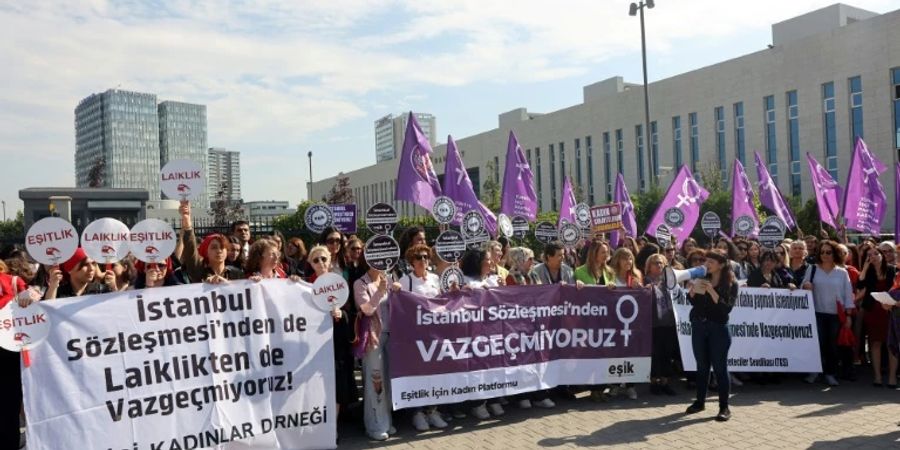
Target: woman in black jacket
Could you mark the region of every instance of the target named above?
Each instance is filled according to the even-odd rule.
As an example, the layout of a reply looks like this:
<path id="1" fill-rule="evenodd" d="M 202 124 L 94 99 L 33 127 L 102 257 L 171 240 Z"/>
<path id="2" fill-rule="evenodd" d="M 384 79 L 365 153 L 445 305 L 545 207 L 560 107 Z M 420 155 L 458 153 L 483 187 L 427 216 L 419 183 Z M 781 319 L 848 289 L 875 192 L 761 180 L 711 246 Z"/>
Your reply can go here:
<path id="1" fill-rule="evenodd" d="M 727 325 L 730 312 L 737 298 L 738 287 L 725 253 L 718 250 L 709 250 L 706 255 L 707 278 L 694 281 L 688 296 L 693 307 L 690 313 L 690 319 L 692 326 L 692 346 L 697 366 L 696 382 L 697 388 L 697 397 L 693 404 L 688 407 L 686 413 L 693 414 L 704 410 L 708 384 L 710 365 L 714 369 L 718 383 L 719 403 L 719 411 L 716 421 L 728 421 L 731 416 L 728 404 L 730 380 L 727 368 L 727 356 L 732 341 Z"/>
<path id="2" fill-rule="evenodd" d="M 787 278 L 783 273 L 778 271 L 778 255 L 771 250 L 766 249 L 760 254 L 760 263 L 759 267 L 752 270 L 748 276 L 747 287 L 779 288 L 796 288 L 792 280 Z"/>

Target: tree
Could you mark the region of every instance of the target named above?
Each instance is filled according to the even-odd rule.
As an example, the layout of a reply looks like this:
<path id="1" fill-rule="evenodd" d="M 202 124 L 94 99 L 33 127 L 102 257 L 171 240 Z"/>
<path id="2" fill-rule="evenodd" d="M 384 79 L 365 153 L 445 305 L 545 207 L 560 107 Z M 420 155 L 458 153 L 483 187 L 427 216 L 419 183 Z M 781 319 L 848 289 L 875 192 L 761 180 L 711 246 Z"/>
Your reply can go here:
<path id="1" fill-rule="evenodd" d="M 323 197 L 323 201 L 328 204 L 351 204 L 355 202 L 353 191 L 350 185 L 350 181 L 349 176 L 343 175 L 339 173 L 335 185 L 333 185 L 330 191 Z"/>
<path id="2" fill-rule="evenodd" d="M 106 165 L 105 156 L 101 155 L 98 159 L 95 160 L 88 173 L 88 186 L 92 188 L 98 188 L 104 186 L 105 171 Z"/>
<path id="3" fill-rule="evenodd" d="M 487 179 L 483 184 L 481 200 L 484 205 L 489 209 L 493 211 L 499 211 L 501 204 L 501 194 L 502 188 L 499 182 L 491 175 L 494 173 L 495 167 L 493 161 L 490 161 L 486 164 L 485 173 L 489 175 L 483 178 Z"/>
<path id="4" fill-rule="evenodd" d="M 243 219 L 244 215 L 241 202 L 230 202 L 227 195 L 228 189 L 228 182 L 222 182 L 219 187 L 209 213 L 213 218 L 213 224 L 216 226 L 227 226 L 232 222 L 238 220 Z"/>
<path id="5" fill-rule="evenodd" d="M 0 221 L 0 237 L 8 237 L 21 239 L 24 234 L 24 215 L 22 211 L 17 211 L 14 219 Z"/>

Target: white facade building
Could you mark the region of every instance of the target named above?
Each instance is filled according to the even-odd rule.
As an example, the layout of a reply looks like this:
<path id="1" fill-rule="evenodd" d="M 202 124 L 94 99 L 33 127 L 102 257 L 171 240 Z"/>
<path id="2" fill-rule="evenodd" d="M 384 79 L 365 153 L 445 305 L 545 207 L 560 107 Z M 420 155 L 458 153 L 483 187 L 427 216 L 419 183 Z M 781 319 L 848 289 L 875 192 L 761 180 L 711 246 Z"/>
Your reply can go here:
<path id="1" fill-rule="evenodd" d="M 642 85 L 627 83 L 619 76 L 583 87 L 583 102 L 548 114 L 533 114 L 522 108 L 499 115 L 499 127 L 456 141 L 470 171 L 479 171 L 482 185 L 490 176 L 502 182 L 508 133 L 514 130 L 534 172 L 540 211 L 557 210 L 560 204 L 564 175 L 569 175 L 587 203 L 601 205 L 611 200 L 616 172 L 623 173 L 632 194 L 649 187 L 656 173 L 662 188 L 667 187 L 681 163 L 695 171 L 718 166 L 727 180 L 734 158 L 742 159 L 751 180 L 755 180 L 754 152 L 761 153 L 784 196 L 800 196 L 805 200 L 813 196 L 805 155 L 809 151 L 842 185 L 846 182 L 855 136 L 862 136 L 873 153 L 892 169 L 900 149 L 900 10 L 881 15 L 837 4 L 773 25 L 773 46 L 763 50 L 649 84 L 651 146 L 643 142 L 644 111 Z M 347 173 L 361 212 L 376 201 L 393 203 L 405 214 L 415 214 L 415 210 L 393 199 L 398 162 L 394 159 Z M 435 170 L 442 175 L 445 147 L 435 147 Z M 336 183 L 334 177 L 315 182 L 315 192 L 325 192 Z M 893 176 L 890 170 L 880 177 L 887 193 L 892 196 Z M 892 229 L 894 204 L 891 200 L 882 228 Z M 658 155 L 656 167 L 650 167 L 647 151 Z"/>

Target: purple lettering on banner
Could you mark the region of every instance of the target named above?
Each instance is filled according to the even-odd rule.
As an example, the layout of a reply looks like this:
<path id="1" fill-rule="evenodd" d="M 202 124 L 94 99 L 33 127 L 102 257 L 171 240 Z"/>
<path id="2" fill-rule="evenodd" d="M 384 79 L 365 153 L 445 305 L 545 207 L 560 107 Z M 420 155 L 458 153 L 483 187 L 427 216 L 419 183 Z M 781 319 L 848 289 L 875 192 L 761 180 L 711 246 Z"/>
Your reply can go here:
<path id="1" fill-rule="evenodd" d="M 395 409 L 454 402 L 534 391 L 560 385 L 644 382 L 649 380 L 651 345 L 651 297 L 648 290 L 614 289 L 591 286 L 578 290 L 574 286 L 546 285 L 542 286 L 512 286 L 494 289 L 462 291 L 435 298 L 430 298 L 403 291 L 391 294 L 391 336 L 389 354 L 393 402 Z"/>
<path id="2" fill-rule="evenodd" d="M 332 225 L 344 234 L 355 234 L 357 231 L 357 210 L 355 204 L 335 204 L 327 206 L 332 210 L 333 218 Z"/>

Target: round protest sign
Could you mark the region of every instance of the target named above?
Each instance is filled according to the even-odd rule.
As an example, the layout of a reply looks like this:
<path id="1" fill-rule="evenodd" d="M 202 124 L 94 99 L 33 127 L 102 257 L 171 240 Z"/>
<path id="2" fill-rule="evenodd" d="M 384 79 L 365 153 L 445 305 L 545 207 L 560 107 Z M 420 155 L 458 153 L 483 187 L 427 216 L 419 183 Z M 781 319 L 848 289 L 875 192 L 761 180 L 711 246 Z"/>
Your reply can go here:
<path id="1" fill-rule="evenodd" d="M 103 264 L 113 264 L 126 256 L 129 250 L 130 236 L 130 231 L 124 223 L 112 218 L 102 218 L 90 223 L 82 232 L 81 245 L 88 256 L 97 262 Z"/>
<path id="2" fill-rule="evenodd" d="M 322 233 L 325 229 L 333 223 L 333 214 L 331 209 L 328 205 L 321 203 L 317 203 L 309 206 L 306 210 L 304 219 L 306 227 L 312 232 L 318 234 Z"/>
<path id="3" fill-rule="evenodd" d="M 754 228 L 755 222 L 751 217 L 746 215 L 742 215 L 735 219 L 733 225 L 734 234 L 744 237 L 749 236 L 752 232 Z"/>
<path id="4" fill-rule="evenodd" d="M 446 196 L 438 196 L 435 200 L 432 206 L 432 213 L 436 221 L 441 224 L 448 224 L 452 222 L 456 214 L 456 206 L 453 200 Z"/>
<path id="5" fill-rule="evenodd" d="M 391 236 L 383 235 L 375 235 L 366 242 L 364 252 L 365 260 L 372 268 L 382 271 L 389 271 L 396 265 L 400 257 L 400 249 L 398 243 Z"/>
<path id="6" fill-rule="evenodd" d="M 514 230 L 512 222 L 510 218 L 505 214 L 498 214 L 497 222 L 498 228 L 504 237 L 511 238 L 514 234 Z"/>
<path id="7" fill-rule="evenodd" d="M 565 247 L 575 247 L 578 242 L 581 238 L 581 230 L 577 224 L 568 222 L 560 225 L 558 232 L 558 238 Z"/>
<path id="8" fill-rule="evenodd" d="M 589 206 L 585 203 L 578 203 L 575 208 L 575 219 L 578 226 L 582 229 L 591 228 L 592 223 Z"/>
<path id="9" fill-rule="evenodd" d="M 660 224 L 657 228 L 655 232 L 655 237 L 658 244 L 663 248 L 668 248 L 672 246 L 672 242 L 671 241 L 672 237 L 670 229 L 666 224 Z"/>
<path id="10" fill-rule="evenodd" d="M 446 230 L 436 237 L 434 246 L 435 252 L 439 258 L 447 262 L 453 263 L 459 260 L 466 249 L 466 243 L 461 233 L 454 230 Z"/>
<path id="11" fill-rule="evenodd" d="M 529 230 L 529 223 L 526 217 L 520 216 L 514 216 L 511 221 L 513 229 L 513 237 L 521 240 L 525 238 Z"/>
<path id="12" fill-rule="evenodd" d="M 719 216 L 715 212 L 709 211 L 702 216 L 701 221 L 701 227 L 705 234 L 711 239 L 713 239 L 720 232 L 721 228 L 721 221 Z"/>
<path id="13" fill-rule="evenodd" d="M 558 230 L 552 223 L 548 222 L 539 222 L 535 227 L 534 235 L 536 240 L 542 243 L 547 244 L 557 239 L 558 239 Z"/>
<path id="14" fill-rule="evenodd" d="M 784 240 L 785 232 L 778 224 L 772 221 L 767 221 L 760 229 L 758 236 L 760 244 L 764 247 L 772 249 Z"/>
<path id="15" fill-rule="evenodd" d="M 464 216 L 462 227 L 462 231 L 467 241 L 471 240 L 485 233 L 485 220 L 483 214 L 477 210 L 469 210 Z"/>
<path id="16" fill-rule="evenodd" d="M 672 207 L 666 210 L 663 217 L 665 224 L 669 226 L 670 228 L 679 227 L 684 223 L 685 217 L 684 213 L 681 209 Z"/>
<path id="17" fill-rule="evenodd" d="M 203 168 L 200 163 L 190 160 L 171 160 L 162 169 L 160 173 L 160 187 L 163 194 L 170 199 L 177 200 L 186 200 L 197 199 L 201 197 L 205 189 L 205 178 Z"/>
<path id="18" fill-rule="evenodd" d="M 368 229 L 374 233 L 380 235 L 390 235 L 396 226 L 398 219 L 397 212 L 391 205 L 383 203 L 377 203 L 369 208 L 366 213 L 365 219 Z"/>
<path id="19" fill-rule="evenodd" d="M 330 311 L 342 307 L 346 302 L 349 296 L 349 286 L 347 282 L 342 276 L 332 272 L 329 272 L 317 277 L 312 287 L 313 293 L 313 302 L 316 307 L 323 311 Z"/>
<path id="20" fill-rule="evenodd" d="M 763 223 L 763 225 L 771 224 L 777 227 L 781 230 L 784 235 L 787 231 L 787 226 L 785 222 L 781 218 L 777 216 L 768 216 Z"/>
<path id="21" fill-rule="evenodd" d="M 47 265 L 57 265 L 68 260 L 75 252 L 78 246 L 78 233 L 70 222 L 58 217 L 46 217 L 36 222 L 30 227 L 26 236 L 26 248 L 30 256 L 39 263 Z"/>
<path id="22" fill-rule="evenodd" d="M 174 252 L 177 242 L 177 237 L 173 229 L 168 223 L 161 220 L 151 218 L 142 221 L 135 224 L 130 233 L 129 242 L 130 252 L 138 259 L 146 263 L 153 264 L 161 262 L 167 258 Z"/>
<path id="23" fill-rule="evenodd" d="M 14 299 L 7 306 L 0 310 L 0 335 L 0 347 L 10 351 L 18 352 L 24 350 L 28 350 L 40 344 L 49 334 L 51 326 L 50 319 L 46 315 L 44 310 L 39 303 L 33 303 L 22 309 Z"/>
<path id="24" fill-rule="evenodd" d="M 452 266 L 445 269 L 442 273 L 440 279 L 441 289 L 445 292 L 449 291 L 454 284 L 461 288 L 464 284 L 464 275 L 461 269 L 455 266 Z"/>

